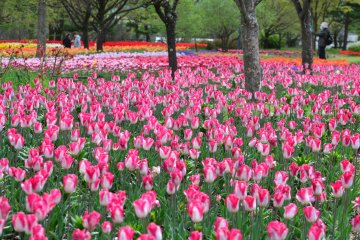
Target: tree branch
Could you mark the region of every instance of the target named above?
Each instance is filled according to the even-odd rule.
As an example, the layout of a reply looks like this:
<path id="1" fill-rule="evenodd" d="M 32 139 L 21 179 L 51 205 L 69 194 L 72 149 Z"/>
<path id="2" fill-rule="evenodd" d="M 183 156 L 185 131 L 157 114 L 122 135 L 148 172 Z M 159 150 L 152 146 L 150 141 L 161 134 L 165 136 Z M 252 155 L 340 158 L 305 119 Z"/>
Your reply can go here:
<path id="1" fill-rule="evenodd" d="M 248 22 L 250 21 L 250 19 L 247 13 L 247 10 L 245 5 L 244 0 L 234 0 L 238 7 L 245 21 Z"/>
<path id="2" fill-rule="evenodd" d="M 259 4 L 261 4 L 259 3 L 263 0 L 257 0 L 257 2 L 256 0 L 254 5 L 255 7 Z"/>
<path id="3" fill-rule="evenodd" d="M 300 19 L 301 17 L 302 19 L 303 10 L 300 2 L 298 1 L 300 0 L 292 0 L 295 7 L 298 15 Z"/>
<path id="4" fill-rule="evenodd" d="M 154 3 L 154 6 L 155 10 L 160 18 L 163 22 L 164 23 L 166 23 L 167 22 L 166 17 L 162 10 L 161 11 L 161 7 L 160 3 Z"/>

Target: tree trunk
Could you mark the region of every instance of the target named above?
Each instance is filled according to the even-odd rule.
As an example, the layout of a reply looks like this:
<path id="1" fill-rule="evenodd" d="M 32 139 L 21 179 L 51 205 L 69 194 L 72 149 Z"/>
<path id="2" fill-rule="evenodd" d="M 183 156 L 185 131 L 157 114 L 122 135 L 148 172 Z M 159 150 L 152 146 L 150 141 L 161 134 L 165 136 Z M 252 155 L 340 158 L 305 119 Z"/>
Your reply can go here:
<path id="1" fill-rule="evenodd" d="M 259 29 L 256 17 L 255 9 L 248 12 L 248 18 L 244 20 L 244 15 L 241 22 L 242 30 L 241 38 L 242 36 L 243 56 L 244 65 L 245 81 L 245 89 L 250 92 L 254 94 L 255 92 L 259 90 L 262 76 L 262 69 L 260 64 L 259 45 Z"/>
<path id="2" fill-rule="evenodd" d="M 85 27 L 82 32 L 83 37 L 82 35 L 84 46 L 85 49 L 89 49 L 89 42 L 88 29 L 89 28 Z"/>
<path id="3" fill-rule="evenodd" d="M 237 47 L 238 49 L 242 49 L 241 36 L 241 27 L 240 25 L 239 31 L 239 35 L 237 41 Z"/>
<path id="4" fill-rule="evenodd" d="M 347 13 L 345 16 L 344 28 L 344 32 L 343 45 L 342 50 L 346 50 L 347 48 L 348 32 L 350 21 L 350 19 Z"/>
<path id="5" fill-rule="evenodd" d="M 229 40 L 228 36 L 223 36 L 221 37 L 221 41 L 222 51 L 224 52 L 228 52 L 228 38 Z"/>
<path id="6" fill-rule="evenodd" d="M 279 35 L 278 48 L 280 50 L 282 46 L 282 37 L 283 37 L 281 33 L 277 34 Z"/>
<path id="7" fill-rule="evenodd" d="M 338 32 L 334 32 L 334 47 L 335 49 L 338 48 L 338 42 L 337 38 L 338 36 Z"/>
<path id="8" fill-rule="evenodd" d="M 195 47 L 195 51 L 198 52 L 197 39 L 195 36 L 194 41 Z"/>
<path id="9" fill-rule="evenodd" d="M 175 32 L 176 22 L 168 22 L 166 25 L 167 42 L 168 52 L 168 56 L 169 66 L 171 70 L 171 74 L 173 81 L 175 78 L 175 73 L 177 69 L 177 65 L 176 46 L 176 37 Z"/>
<path id="10" fill-rule="evenodd" d="M 318 17 L 316 16 L 314 16 L 314 22 L 313 29 L 316 34 L 318 31 Z M 316 37 L 311 38 L 313 39 L 313 43 L 312 41 L 313 47 L 314 52 L 316 49 Z"/>
<path id="11" fill-rule="evenodd" d="M 269 43 L 269 38 L 270 36 L 266 31 L 264 35 L 263 42 L 264 46 L 262 46 L 266 49 L 268 49 L 270 44 Z"/>
<path id="12" fill-rule="evenodd" d="M 37 33 L 37 46 L 36 57 L 41 57 L 46 54 L 46 38 L 47 34 L 46 15 L 46 0 L 38 0 L 38 14 Z"/>
<path id="13" fill-rule="evenodd" d="M 98 33 L 97 38 L 96 45 L 97 43 L 96 49 L 98 52 L 102 52 L 103 50 L 103 44 L 105 40 L 105 32 L 102 28 Z"/>
<path id="14" fill-rule="evenodd" d="M 304 74 L 308 68 L 312 74 L 313 52 L 312 42 L 313 44 L 312 37 L 312 33 L 310 28 L 311 24 L 311 17 L 310 12 L 309 10 L 306 14 L 305 12 L 303 19 L 300 19 L 301 23 L 301 32 L 302 52 L 302 62 Z"/>
<path id="15" fill-rule="evenodd" d="M 144 28 L 145 32 L 145 36 L 146 42 L 150 42 L 151 41 L 149 32 L 149 28 L 147 24 L 145 24 Z"/>

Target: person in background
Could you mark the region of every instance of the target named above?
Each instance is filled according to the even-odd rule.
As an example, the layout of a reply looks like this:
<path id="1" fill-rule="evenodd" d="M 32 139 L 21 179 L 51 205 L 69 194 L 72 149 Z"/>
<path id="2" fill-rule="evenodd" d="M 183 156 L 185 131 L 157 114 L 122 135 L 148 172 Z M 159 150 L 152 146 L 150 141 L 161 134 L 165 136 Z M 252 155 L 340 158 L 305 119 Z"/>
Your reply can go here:
<path id="1" fill-rule="evenodd" d="M 326 59 L 326 54 L 325 49 L 328 44 L 327 45 L 327 40 L 330 36 L 330 32 L 328 28 L 328 23 L 326 22 L 322 22 L 320 26 L 320 32 L 318 33 L 314 33 L 315 35 L 319 37 L 318 40 L 318 55 L 320 59 Z"/>
<path id="2" fill-rule="evenodd" d="M 66 34 L 65 38 L 63 40 L 63 44 L 64 48 L 71 48 L 71 43 L 70 34 Z"/>
<path id="3" fill-rule="evenodd" d="M 75 33 L 74 48 L 80 48 L 81 46 L 81 38 L 79 34 L 77 33 Z"/>

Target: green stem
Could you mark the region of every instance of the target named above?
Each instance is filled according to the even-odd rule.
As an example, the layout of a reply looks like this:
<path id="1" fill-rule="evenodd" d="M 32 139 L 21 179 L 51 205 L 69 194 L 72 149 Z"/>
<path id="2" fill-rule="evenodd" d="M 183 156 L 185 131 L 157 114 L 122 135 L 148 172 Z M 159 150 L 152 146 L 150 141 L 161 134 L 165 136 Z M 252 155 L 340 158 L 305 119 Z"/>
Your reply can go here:
<path id="1" fill-rule="evenodd" d="M 332 234 L 332 239 L 335 240 L 335 233 L 336 217 L 337 211 L 336 207 L 337 203 L 337 200 L 336 197 L 333 205 L 333 217 L 334 215 L 332 228 L 332 232 L 331 236 Z"/>
<path id="2" fill-rule="evenodd" d="M 305 214 L 303 214 L 303 226 L 302 239 L 304 240 L 308 237 L 306 237 L 307 223 L 306 221 Z"/>

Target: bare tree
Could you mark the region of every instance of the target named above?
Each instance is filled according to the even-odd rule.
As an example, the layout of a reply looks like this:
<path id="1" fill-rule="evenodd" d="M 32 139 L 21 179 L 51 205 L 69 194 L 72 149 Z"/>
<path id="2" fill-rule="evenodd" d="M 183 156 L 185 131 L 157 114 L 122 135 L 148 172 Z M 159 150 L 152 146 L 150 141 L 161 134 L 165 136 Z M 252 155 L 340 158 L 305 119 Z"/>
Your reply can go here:
<path id="1" fill-rule="evenodd" d="M 82 37 L 84 44 L 84 48 L 89 48 L 89 37 L 88 35 L 90 22 L 91 12 L 91 5 L 85 0 L 61 0 L 61 2 L 69 16 L 72 22 L 76 27 L 82 31 Z"/>
<path id="2" fill-rule="evenodd" d="M 97 33 L 97 51 L 103 51 L 103 45 L 107 32 L 113 27 L 131 11 L 145 6 L 145 1 L 139 0 L 89 0 L 88 3 L 92 9 L 91 14 L 92 20 L 92 25 L 94 29 Z"/>
<path id="3" fill-rule="evenodd" d="M 304 74 L 308 69 L 312 74 L 313 52 L 313 40 L 312 42 L 313 37 L 311 29 L 312 22 L 311 15 L 311 0 L 304 0 L 302 1 L 302 5 L 299 0 L 292 0 L 298 15 L 300 21 L 301 27 L 301 32 L 302 54 L 302 62 Z"/>
<path id="4" fill-rule="evenodd" d="M 238 7 L 241 13 L 241 26 L 242 30 L 241 35 L 242 38 L 244 67 L 245 79 L 245 89 L 251 93 L 255 93 L 260 87 L 262 76 L 262 69 L 260 64 L 259 45 L 259 28 L 256 16 L 256 7 L 262 0 L 234 0 Z"/>
<path id="5" fill-rule="evenodd" d="M 166 29 L 167 40 L 168 54 L 169 67 L 171 68 L 171 73 L 173 81 L 175 78 L 175 73 L 177 69 L 176 45 L 176 32 L 175 34 L 177 17 L 176 10 L 179 0 L 173 0 L 171 4 L 170 1 L 166 0 L 152 0 L 152 4 L 153 4 L 157 13 L 161 20 L 165 25 Z"/>
<path id="6" fill-rule="evenodd" d="M 40 57 L 44 54 L 46 54 L 46 45 L 47 31 L 47 27 L 46 20 L 47 22 L 46 15 L 46 0 L 38 0 L 38 14 L 37 33 L 37 46 L 36 57 Z"/>

